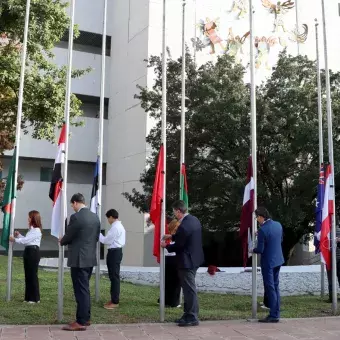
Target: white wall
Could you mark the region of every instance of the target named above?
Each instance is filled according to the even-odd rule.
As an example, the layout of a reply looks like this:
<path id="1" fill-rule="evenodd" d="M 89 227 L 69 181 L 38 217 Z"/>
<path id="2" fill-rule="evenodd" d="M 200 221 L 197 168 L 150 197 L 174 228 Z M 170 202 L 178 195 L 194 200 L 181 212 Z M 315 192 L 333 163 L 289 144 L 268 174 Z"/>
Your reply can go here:
<path id="1" fill-rule="evenodd" d="M 98 147 L 99 120 L 95 118 L 81 118 L 84 122 L 84 126 L 76 127 L 71 126 L 70 130 L 69 151 L 69 160 L 88 162 L 95 162 L 97 157 Z M 20 149 L 20 157 L 28 157 L 48 159 L 55 159 L 57 150 L 57 146 L 45 140 L 36 140 L 32 138 L 30 134 L 24 135 L 22 133 Z M 103 158 L 104 164 L 107 160 L 108 144 L 107 142 L 108 132 L 108 128 L 107 124 L 104 124 L 104 154 Z M 12 151 L 8 151 L 4 155 L 12 155 Z M 56 131 L 56 135 L 58 135 L 60 131 Z"/>
<path id="2" fill-rule="evenodd" d="M 147 70 L 145 61 L 148 57 L 148 26 L 149 0 L 116 0 L 113 4 L 112 12 L 108 13 L 113 25 L 113 32 L 118 32 L 112 36 L 111 90 L 110 95 L 109 122 L 109 132 L 108 141 L 110 148 L 108 155 L 107 178 L 107 201 L 118 210 L 127 232 L 127 243 L 124 255 L 124 264 L 143 265 L 144 249 L 144 219 L 121 194 L 125 192 L 131 192 L 132 188 L 142 189 L 139 180 L 141 172 L 145 169 L 146 153 L 146 122 L 147 118 L 134 96 L 137 92 L 136 85 L 147 86 Z"/>
<path id="3" fill-rule="evenodd" d="M 71 89 L 73 93 L 80 94 L 95 96 L 100 97 L 101 66 L 101 55 L 84 52 L 77 51 L 73 51 L 73 69 L 86 69 L 90 67 L 92 68 L 92 71 L 78 79 L 72 79 Z M 52 50 L 56 57 L 53 60 L 58 66 L 67 65 L 68 59 L 68 52 L 67 48 L 56 47 Z M 110 92 L 110 77 L 109 79 L 111 61 L 111 57 L 106 57 L 106 76 L 105 93 L 105 97 L 108 97 Z"/>

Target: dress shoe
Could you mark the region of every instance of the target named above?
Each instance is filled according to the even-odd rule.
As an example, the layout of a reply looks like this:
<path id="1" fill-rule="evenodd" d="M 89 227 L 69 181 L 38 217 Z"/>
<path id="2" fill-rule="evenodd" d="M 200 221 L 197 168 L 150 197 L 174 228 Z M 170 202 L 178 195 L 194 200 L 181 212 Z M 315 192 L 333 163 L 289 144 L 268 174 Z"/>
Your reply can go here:
<path id="1" fill-rule="evenodd" d="M 273 318 L 269 316 L 263 319 L 258 320 L 258 322 L 263 323 L 278 323 L 279 321 L 279 319 L 277 318 Z"/>
<path id="2" fill-rule="evenodd" d="M 63 327 L 62 330 L 69 331 L 84 331 L 86 330 L 86 326 L 81 325 L 76 322 L 75 322 L 73 323 L 72 323 L 68 325 Z"/>
<path id="3" fill-rule="evenodd" d="M 109 303 L 111 304 L 105 304 L 104 307 L 105 309 L 110 310 L 117 309 L 115 308 L 119 307 L 119 304 Z"/>
<path id="4" fill-rule="evenodd" d="M 87 327 L 91 326 L 91 321 L 89 321 L 85 323 L 86 328 Z M 72 322 L 68 324 L 69 326 L 73 324 Z"/>
<path id="5" fill-rule="evenodd" d="M 181 322 L 178 322 L 178 326 L 181 327 L 190 327 L 197 326 L 199 325 L 199 321 L 197 320 L 187 320 L 181 319 L 183 320 L 178 320 Z"/>

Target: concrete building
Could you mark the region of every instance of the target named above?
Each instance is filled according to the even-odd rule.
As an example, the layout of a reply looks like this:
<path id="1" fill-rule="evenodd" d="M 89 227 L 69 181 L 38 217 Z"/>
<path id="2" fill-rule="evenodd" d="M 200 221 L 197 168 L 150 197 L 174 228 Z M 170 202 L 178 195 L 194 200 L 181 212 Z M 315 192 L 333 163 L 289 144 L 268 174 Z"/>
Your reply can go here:
<path id="1" fill-rule="evenodd" d="M 145 139 L 154 123 L 145 113 L 134 96 L 137 92 L 136 86 L 152 86 L 154 79 L 154 70 L 147 68 L 146 60 L 152 55 L 160 55 L 162 32 L 162 0 L 109 0 L 108 8 L 106 93 L 105 94 L 108 111 L 105 123 L 104 148 L 104 156 L 105 170 L 103 211 L 114 206 L 119 212 L 127 232 L 127 244 L 124 254 L 124 265 L 145 266 L 156 265 L 152 255 L 152 233 L 145 233 L 145 217 L 138 213 L 123 196 L 122 192 L 131 192 L 134 188 L 141 190 L 139 178 L 146 166 L 149 149 Z M 69 196 L 75 192 L 83 192 L 89 200 L 97 148 L 98 124 L 97 114 L 99 110 L 100 83 L 101 39 L 103 8 L 103 1 L 80 0 L 76 2 L 76 21 L 82 34 L 75 44 L 74 60 L 73 64 L 75 68 L 93 67 L 93 71 L 80 79 L 72 81 L 72 91 L 83 100 L 84 120 L 86 126 L 72 129 L 72 137 L 70 141 Z M 231 28 L 234 35 L 242 37 L 249 29 L 247 0 L 243 0 L 246 12 L 244 18 L 237 18 L 239 12 L 231 11 L 234 0 L 187 0 L 186 42 L 199 64 L 210 60 L 214 61 L 226 46 Z M 298 20 L 300 33 L 304 23 L 309 27 L 307 41 L 299 46 L 299 52 L 315 60 L 315 38 L 314 19 L 321 21 L 321 0 L 297 0 L 297 7 L 287 11 L 282 18 L 286 32 L 273 32 L 274 14 L 270 14 L 259 0 L 254 0 L 255 19 L 255 36 L 273 39 L 270 53 L 261 59 L 262 66 L 257 71 L 257 79 L 262 80 L 270 73 L 279 52 L 286 45 L 289 53 L 297 54 L 298 50 L 293 31 Z M 33 140 L 28 134 L 22 137 L 19 169 L 25 180 L 24 189 L 18 194 L 17 228 L 26 228 L 26 213 L 33 208 L 41 211 L 46 231 L 50 228 L 51 203 L 48 197 L 49 181 L 57 147 L 44 141 Z M 167 0 L 167 44 L 174 59 L 181 54 L 181 22 L 182 0 Z M 338 71 L 338 57 L 340 53 L 340 45 L 336 42 L 340 32 L 339 0 L 326 0 L 330 67 Z M 221 44 L 216 44 L 214 54 L 207 48 L 193 52 L 192 39 L 204 39 L 196 25 L 201 20 L 205 22 L 216 21 Z M 63 65 L 67 61 L 67 39 L 54 48 L 56 64 Z M 243 45 L 243 54 L 237 55 L 247 64 L 249 40 L 247 38 Z M 322 51 L 322 28 L 320 24 L 320 51 Z M 8 156 L 4 161 L 6 174 L 9 162 Z M 56 246 L 56 242 L 49 240 L 48 247 Z M 325 65 L 321 57 L 321 66 Z"/>

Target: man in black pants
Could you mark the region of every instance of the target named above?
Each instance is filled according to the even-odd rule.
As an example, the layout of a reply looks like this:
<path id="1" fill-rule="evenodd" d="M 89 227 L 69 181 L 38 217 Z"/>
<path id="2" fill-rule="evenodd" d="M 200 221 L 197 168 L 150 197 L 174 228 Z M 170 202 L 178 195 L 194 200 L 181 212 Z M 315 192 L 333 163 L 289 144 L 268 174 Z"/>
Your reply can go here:
<path id="1" fill-rule="evenodd" d="M 179 279 L 183 290 L 184 300 L 184 314 L 177 322 L 179 326 L 183 327 L 188 326 L 197 326 L 199 323 L 198 317 L 199 309 L 195 279 L 198 268 L 204 261 L 204 257 L 202 243 L 202 228 L 199 220 L 195 217 L 187 213 L 187 208 L 184 201 L 177 201 L 172 206 L 174 214 L 180 223 L 180 225 L 174 235 L 165 235 L 161 244 L 162 247 L 167 249 L 168 252 L 175 252 L 177 261 Z M 171 239 L 174 243 L 167 245 L 165 240 Z"/>
<path id="2" fill-rule="evenodd" d="M 96 249 L 100 231 L 100 222 L 98 216 L 85 207 L 85 200 L 83 195 L 79 193 L 72 196 L 71 201 L 71 205 L 76 214 L 70 216 L 70 221 L 63 238 L 59 241 L 62 246 L 68 245 L 68 265 L 71 269 L 71 275 L 77 307 L 76 321 L 64 327 L 63 330 L 72 331 L 84 331 L 90 324 L 91 308 L 89 282 L 92 274 L 93 268 L 97 264 L 96 253 Z"/>
<path id="3" fill-rule="evenodd" d="M 114 209 L 110 209 L 106 214 L 107 219 L 111 227 L 106 236 L 106 237 L 100 234 L 100 242 L 108 246 L 107 259 L 107 265 L 109 276 L 111 283 L 111 300 L 103 306 L 108 310 L 113 310 L 119 306 L 120 290 L 120 267 L 123 255 L 122 249 L 125 245 L 126 233 L 124 228 L 122 224 L 119 220 L 119 216 L 118 212 Z"/>

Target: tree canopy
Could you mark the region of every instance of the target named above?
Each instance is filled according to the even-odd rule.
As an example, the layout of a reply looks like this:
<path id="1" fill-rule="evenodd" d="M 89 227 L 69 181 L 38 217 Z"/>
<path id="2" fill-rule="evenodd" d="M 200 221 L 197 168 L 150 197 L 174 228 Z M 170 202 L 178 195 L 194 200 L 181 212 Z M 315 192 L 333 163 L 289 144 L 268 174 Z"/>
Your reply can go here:
<path id="1" fill-rule="evenodd" d="M 243 193 L 246 180 L 246 168 L 251 146 L 250 133 L 250 85 L 243 82 L 245 69 L 228 56 L 221 56 L 216 63 L 207 63 L 197 68 L 191 56 L 186 54 L 186 96 L 186 160 L 188 180 L 190 211 L 200 219 L 204 228 L 211 231 L 237 231 L 239 227 Z M 302 56 L 292 57 L 282 51 L 275 69 L 268 80 L 257 87 L 258 197 L 258 205 L 266 206 L 274 218 L 282 223 L 284 230 L 284 252 L 287 260 L 293 247 L 305 235 L 313 233 L 316 190 L 319 173 L 318 123 L 316 69 L 315 62 Z M 134 191 L 125 195 L 133 205 L 141 211 L 145 211 L 149 209 L 158 151 L 161 140 L 160 120 L 161 110 L 161 58 L 152 56 L 148 66 L 155 69 L 156 79 L 153 88 L 140 88 L 140 93 L 137 95 L 146 114 L 155 119 L 157 123 L 148 136 L 146 141 L 152 146 L 153 152 L 148 160 L 148 167 L 139 179 L 143 185 L 143 192 Z M 167 136 L 167 203 L 178 199 L 179 187 L 180 126 L 181 100 L 181 59 L 175 60 L 168 58 L 168 70 Z M 331 73 L 334 124 L 335 170 L 340 166 L 339 117 L 340 107 L 339 92 L 340 73 Z M 327 162 L 327 127 L 324 123 L 325 149 L 325 159 Z M 339 196 L 340 190 L 336 184 L 336 195 Z"/>
<path id="2" fill-rule="evenodd" d="M 30 13 L 24 93 L 22 129 L 26 133 L 31 132 L 33 137 L 39 139 L 55 140 L 55 128 L 61 126 L 64 118 L 65 89 L 66 81 L 66 67 L 60 67 L 54 64 L 52 49 L 60 40 L 69 26 L 69 17 L 66 11 L 68 4 L 61 0 L 32 0 Z M 22 48 L 26 7 L 26 0 L 2 0 L 0 4 L 0 154 L 13 148 L 15 140 L 17 110 Z M 74 118 L 80 116 L 82 112 L 80 108 L 81 102 L 72 94 L 71 101 L 71 122 L 75 123 Z M 73 70 L 73 77 L 79 77 L 90 70 Z M 79 34 L 76 27 L 75 35 Z"/>

